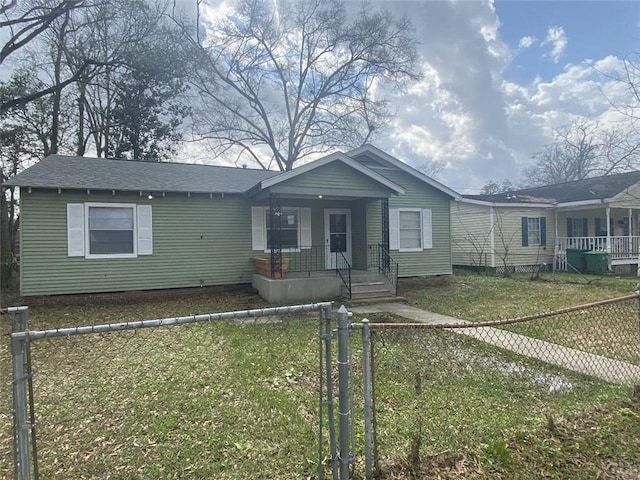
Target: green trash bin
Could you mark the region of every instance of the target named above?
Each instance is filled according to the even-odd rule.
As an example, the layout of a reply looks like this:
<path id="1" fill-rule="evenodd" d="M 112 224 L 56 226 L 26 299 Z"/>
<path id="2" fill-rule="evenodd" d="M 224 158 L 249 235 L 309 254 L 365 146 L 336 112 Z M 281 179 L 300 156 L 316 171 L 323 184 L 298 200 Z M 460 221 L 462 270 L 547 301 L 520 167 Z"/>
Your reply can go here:
<path id="1" fill-rule="evenodd" d="M 590 251 L 584 253 L 584 255 L 586 266 L 586 272 L 590 274 L 600 275 L 604 275 L 607 271 L 608 264 L 607 253 L 603 251 Z"/>
<path id="2" fill-rule="evenodd" d="M 586 273 L 586 266 L 585 253 L 590 251 L 587 249 L 567 249 L 566 254 L 568 266 L 568 272 L 579 273 Z"/>

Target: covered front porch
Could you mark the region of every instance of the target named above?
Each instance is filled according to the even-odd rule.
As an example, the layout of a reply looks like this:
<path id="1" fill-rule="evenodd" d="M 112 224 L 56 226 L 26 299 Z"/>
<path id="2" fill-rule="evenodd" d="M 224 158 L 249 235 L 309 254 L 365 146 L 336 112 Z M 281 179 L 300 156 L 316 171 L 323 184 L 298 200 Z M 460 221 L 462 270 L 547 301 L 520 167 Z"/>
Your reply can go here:
<path id="1" fill-rule="evenodd" d="M 349 160 L 337 158 L 309 168 L 301 167 L 296 170 L 262 182 L 259 188 L 249 194 L 252 202 L 252 261 L 256 269 L 251 283 L 267 301 L 324 300 L 342 295 L 351 298 L 355 290 L 354 283 L 385 284 L 385 289 L 394 294 L 397 283 L 397 264 L 389 257 L 389 209 L 388 200 L 391 195 L 402 193 L 403 189 L 377 174 Z"/>
<path id="2" fill-rule="evenodd" d="M 555 269 L 563 271 L 570 270 L 567 260 L 567 250 L 576 250 L 606 252 L 609 271 L 614 270 L 617 265 L 638 265 L 640 253 L 640 208 L 626 207 L 610 205 L 604 205 L 600 208 L 560 210 L 556 214 L 556 262 Z"/>

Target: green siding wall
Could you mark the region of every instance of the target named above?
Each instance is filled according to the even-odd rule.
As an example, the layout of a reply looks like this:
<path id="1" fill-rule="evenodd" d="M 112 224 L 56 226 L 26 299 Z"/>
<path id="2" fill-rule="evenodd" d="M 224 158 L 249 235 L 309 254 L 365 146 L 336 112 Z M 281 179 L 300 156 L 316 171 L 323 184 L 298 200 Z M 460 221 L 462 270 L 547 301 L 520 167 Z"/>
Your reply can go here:
<path id="1" fill-rule="evenodd" d="M 427 208 L 432 210 L 433 248 L 417 252 L 407 252 L 391 251 L 391 255 L 399 264 L 399 275 L 404 277 L 448 274 L 452 274 L 451 249 L 451 227 L 450 218 L 451 198 L 447 195 L 404 172 L 396 169 L 390 170 L 384 169 L 379 172 L 393 182 L 405 187 L 405 195 L 394 196 L 389 199 L 389 208 Z M 370 226 L 371 235 L 380 237 L 379 224 Z M 379 207 L 376 213 L 372 207 L 370 214 L 371 221 L 374 221 L 377 215 L 379 219 Z"/>
<path id="2" fill-rule="evenodd" d="M 238 195 L 211 198 L 207 195 L 170 194 L 150 200 L 133 193 L 95 193 L 43 190 L 34 189 L 32 193 L 23 192 L 21 199 L 21 289 L 24 296 L 169 288 L 248 283 L 255 270 L 250 257 L 265 253 L 253 251 L 251 243 L 251 200 Z M 83 202 L 102 202 L 148 204 L 153 205 L 153 255 L 119 259 L 90 259 L 67 256 L 66 204 Z M 390 197 L 390 208 L 407 207 L 431 208 L 433 213 L 433 249 L 417 252 L 391 252 L 399 263 L 401 276 L 450 274 L 451 267 L 450 198 L 402 171 L 385 169 L 379 173 L 406 189 L 406 195 Z M 282 205 L 312 208 L 312 240 L 314 245 L 324 245 L 324 208 L 350 208 L 351 215 L 353 267 L 359 269 L 367 268 L 367 245 L 381 242 L 380 199 L 362 198 L 354 201 L 333 201 L 309 199 L 282 199 Z M 298 178 L 295 186 L 329 183 L 334 187 L 378 189 L 382 186 L 340 162 L 321 167 Z"/>
<path id="3" fill-rule="evenodd" d="M 248 283 L 255 269 L 251 261 L 251 256 L 266 255 L 261 251 L 253 251 L 251 243 L 251 202 L 240 196 L 216 196 L 212 199 L 207 195 L 170 194 L 149 200 L 136 194 L 118 193 L 114 196 L 101 193 L 88 195 L 83 192 L 64 192 L 59 195 L 56 191 L 35 190 L 30 194 L 25 192 L 21 198 L 22 218 L 21 232 L 22 236 L 21 289 L 25 296 L 153 289 Z M 153 205 L 153 255 L 119 259 L 90 259 L 67 256 L 66 204 L 84 202 L 102 202 L 148 204 Z M 352 202 L 300 199 L 283 199 L 282 206 L 311 207 L 312 245 L 324 246 L 324 208 L 350 208 L 352 213 L 352 229 L 356 223 L 360 231 L 364 228 L 356 219 L 358 215 L 358 202 Z M 352 230 L 352 249 L 355 257 L 362 254 L 356 254 L 358 235 Z M 325 268 L 321 258 L 317 268 Z"/>
<path id="4" fill-rule="evenodd" d="M 37 295 L 183 287 L 250 282 L 254 268 L 251 262 L 251 227 L 250 202 L 240 196 L 227 196 L 223 199 L 200 195 L 170 194 L 150 200 L 135 194 L 118 193 L 114 196 L 107 194 L 87 194 L 79 192 L 64 192 L 60 195 L 53 191 L 34 190 L 31 194 L 24 192 L 21 198 L 22 259 L 21 263 L 22 295 Z M 66 204 L 79 202 L 108 202 L 149 204 L 153 205 L 153 255 L 121 259 L 90 259 L 67 256 Z"/>
<path id="5" fill-rule="evenodd" d="M 357 191 L 379 191 L 384 194 L 390 192 L 388 188 L 341 162 L 336 161 L 307 172 L 282 183 L 278 186 L 291 187 L 306 188 L 310 189 L 309 193 L 313 194 L 315 189 L 321 191 L 323 187 L 326 188 L 349 190 L 352 194 Z"/>

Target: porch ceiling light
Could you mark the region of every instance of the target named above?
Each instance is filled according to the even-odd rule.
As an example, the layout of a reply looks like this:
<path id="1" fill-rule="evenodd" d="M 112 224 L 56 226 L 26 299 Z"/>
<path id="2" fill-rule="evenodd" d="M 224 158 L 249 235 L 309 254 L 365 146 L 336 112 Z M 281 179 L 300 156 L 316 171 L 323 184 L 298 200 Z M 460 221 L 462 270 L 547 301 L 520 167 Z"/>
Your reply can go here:
<path id="1" fill-rule="evenodd" d="M 318 199 L 323 199 L 323 195 L 321 194 L 319 194 L 317 195 Z"/>

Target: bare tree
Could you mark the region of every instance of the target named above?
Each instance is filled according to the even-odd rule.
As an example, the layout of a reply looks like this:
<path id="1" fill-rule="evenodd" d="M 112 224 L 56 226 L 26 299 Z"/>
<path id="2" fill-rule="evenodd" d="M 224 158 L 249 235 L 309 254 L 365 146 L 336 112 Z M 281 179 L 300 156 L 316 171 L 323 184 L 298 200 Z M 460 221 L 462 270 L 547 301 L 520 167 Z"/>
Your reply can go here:
<path id="1" fill-rule="evenodd" d="M 338 147 L 358 146 L 370 140 L 390 119 L 390 108 L 382 93 L 386 84 L 400 89 L 407 82 L 418 78 L 416 40 L 413 27 L 407 18 L 396 19 L 387 11 L 376 11 L 366 4 L 355 12 L 348 12 L 340 0 L 300 0 L 292 1 L 242 0 L 233 15 L 217 20 L 209 26 L 199 62 L 201 68 L 194 83 L 200 94 L 196 133 L 208 141 L 216 154 L 234 154 L 240 163 L 248 158 L 263 168 L 274 166 L 281 170 L 289 170 L 308 156 Z"/>
<path id="2" fill-rule="evenodd" d="M 15 258 L 18 220 L 17 209 L 17 199 L 15 187 L 3 188 L 0 194 L 0 284 L 6 286 L 9 282 L 16 267 Z M 1 125 L 0 130 L 0 184 L 4 184 L 5 181 L 18 173 L 25 162 L 29 162 L 32 157 L 32 141 L 29 134 L 22 126 L 10 125 Z"/>
<path id="3" fill-rule="evenodd" d="M 19 107 L 13 108 L 0 117 L 0 129 L 5 132 L 18 131 L 22 132 L 21 140 L 22 150 L 34 158 L 45 156 L 55 152 L 60 145 L 65 146 L 69 145 L 69 133 L 72 128 L 71 119 L 65 115 L 57 115 L 57 121 L 52 121 L 54 114 L 54 105 L 59 110 L 70 111 L 73 107 L 68 102 L 68 97 L 58 97 L 51 94 L 34 100 Z M 46 84 L 41 80 L 33 69 L 21 68 L 15 72 L 12 78 L 0 86 L 0 98 L 14 98 L 26 96 L 31 92 L 42 90 Z M 6 144 L 3 149 L 9 148 Z M 57 103 L 53 98 L 58 98 Z"/>
<path id="4" fill-rule="evenodd" d="M 569 125 L 555 131 L 554 141 L 541 152 L 533 155 L 536 164 L 524 170 L 523 182 L 528 186 L 540 186 L 560 183 L 592 177 L 624 172 L 637 168 L 640 161 L 640 139 L 634 130 L 619 128 L 604 128 L 597 122 L 579 118 Z"/>
<path id="5" fill-rule="evenodd" d="M 86 9 L 78 24 L 85 24 L 85 28 L 75 28 L 75 33 L 66 48 L 66 61 L 72 70 L 88 55 L 99 59 L 104 67 L 90 75 L 85 74 L 77 80 L 78 129 L 75 153 L 82 156 L 90 144 L 98 156 L 158 157 L 171 152 L 173 144 L 182 138 L 176 132 L 187 110 L 180 102 L 184 87 L 184 78 L 188 75 L 191 52 L 180 32 L 167 17 L 168 3 L 161 0 L 150 2 L 143 0 L 103 0 L 90 9 Z M 131 147 L 129 152 L 125 144 Z"/>
<path id="6" fill-rule="evenodd" d="M 452 243 L 457 251 L 464 255 L 471 266 L 479 273 L 488 269 L 491 263 L 489 257 L 498 258 L 501 264 L 500 269 L 504 276 L 508 276 L 515 271 L 512 264 L 513 250 L 516 238 L 520 235 L 520 231 L 511 227 L 513 221 L 510 217 L 514 214 L 507 212 L 502 212 L 497 209 L 493 211 L 491 224 L 486 228 L 477 225 L 463 220 L 465 213 L 461 212 L 458 204 L 456 214 L 458 218 L 456 235 L 452 235 Z M 498 271 L 498 265 L 490 266 Z"/>
<path id="7" fill-rule="evenodd" d="M 71 10 L 53 20 L 32 46 L 23 49 L 18 59 L 31 67 L 18 69 L 12 79 L 0 85 L 0 100 L 7 108 L 0 115 L 6 121 L 20 121 L 30 130 L 46 110 L 48 117 L 45 126 L 37 125 L 37 134 L 42 146 L 41 155 L 74 151 L 78 156 L 93 147 L 98 156 L 125 155 L 125 143 L 130 144 L 134 156 L 157 157 L 169 154 L 173 145 L 182 138 L 176 131 L 188 110 L 180 104 L 187 72 L 188 55 L 180 42 L 184 37 L 166 15 L 169 3 L 159 0 L 96 0 L 84 3 L 83 9 Z M 73 125 L 75 146 L 71 148 L 67 137 L 69 123 Z M 39 115 L 32 119 L 26 115 L 37 103 Z M 28 102 L 10 103 L 16 99 L 28 99 Z M 12 84 L 23 84 L 23 89 L 13 88 Z"/>
<path id="8" fill-rule="evenodd" d="M 509 179 L 505 179 L 500 183 L 493 180 L 489 180 L 481 189 L 481 195 L 493 195 L 503 193 L 507 193 L 517 189 Z"/>
<path id="9" fill-rule="evenodd" d="M 628 118 L 635 132 L 640 134 L 640 52 L 637 52 L 624 59 L 622 68 L 617 72 L 609 76 L 618 81 L 625 94 L 622 96 L 628 99 L 626 102 L 614 101 L 611 102 L 618 111 Z"/>
<path id="10" fill-rule="evenodd" d="M 511 254 L 514 241 L 521 233 L 517 229 L 509 228 L 507 222 L 508 213 L 496 213 L 493 228 L 498 241 L 498 246 L 494 249 L 495 253 L 499 258 L 502 264 L 502 274 L 504 277 L 508 277 L 515 272 L 515 267 L 511 263 Z"/>
<path id="11" fill-rule="evenodd" d="M 9 37 L 0 51 L 0 65 L 4 62 L 9 56 L 31 42 L 48 29 L 55 20 L 61 17 L 67 16 L 69 12 L 83 5 L 83 0 L 66 0 L 54 2 L 21 2 L 22 6 L 19 8 L 17 0 L 2 0 L 0 4 L 0 31 Z"/>
<path id="12" fill-rule="evenodd" d="M 427 160 L 416 167 L 418 171 L 434 179 L 439 179 L 442 175 L 445 168 L 445 165 L 441 162 L 434 160 Z"/>
<path id="13" fill-rule="evenodd" d="M 14 0 L 3 0 L 0 4 L 0 34 L 7 36 L 7 40 L 0 51 L 0 65 L 11 55 L 19 51 L 40 37 L 51 28 L 53 24 L 61 19 L 68 19 L 71 12 L 83 6 L 84 0 L 68 0 L 54 1 L 38 0 L 31 2 L 18 2 Z M 32 91 L 22 97 L 6 98 L 0 102 L 0 114 L 48 95 L 57 94 L 67 86 L 76 81 L 83 71 L 95 63 L 91 59 L 85 59 L 81 66 L 67 78 L 61 79 L 53 85 L 39 90 Z"/>

